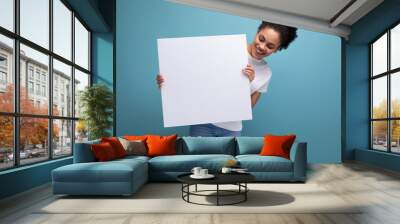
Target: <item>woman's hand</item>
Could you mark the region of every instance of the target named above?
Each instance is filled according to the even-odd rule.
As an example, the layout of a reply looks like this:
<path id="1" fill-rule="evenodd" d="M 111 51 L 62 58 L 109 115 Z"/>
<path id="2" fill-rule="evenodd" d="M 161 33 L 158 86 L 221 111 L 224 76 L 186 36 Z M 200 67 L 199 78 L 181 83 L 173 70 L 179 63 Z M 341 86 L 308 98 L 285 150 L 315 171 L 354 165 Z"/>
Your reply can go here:
<path id="1" fill-rule="evenodd" d="M 157 74 L 156 79 L 158 87 L 161 88 L 164 81 L 165 81 L 162 75 L 161 74 Z"/>
<path id="2" fill-rule="evenodd" d="M 255 76 L 255 71 L 253 67 L 249 64 L 241 71 L 249 78 L 250 83 L 251 82 L 254 80 Z"/>

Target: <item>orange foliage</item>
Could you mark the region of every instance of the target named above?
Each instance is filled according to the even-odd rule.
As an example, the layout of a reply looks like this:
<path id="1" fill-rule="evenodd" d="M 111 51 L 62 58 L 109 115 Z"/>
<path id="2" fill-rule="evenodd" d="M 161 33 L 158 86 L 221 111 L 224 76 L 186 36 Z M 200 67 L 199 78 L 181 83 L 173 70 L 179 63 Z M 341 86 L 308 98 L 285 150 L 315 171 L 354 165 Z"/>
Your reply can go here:
<path id="1" fill-rule="evenodd" d="M 20 148 L 23 149 L 25 145 L 34 144 L 46 144 L 48 137 L 48 118 L 43 118 L 21 117 L 20 120 Z M 20 109 L 22 114 L 33 114 L 48 115 L 48 107 L 46 106 L 35 105 L 30 99 L 24 87 L 20 87 Z M 13 147 L 13 120 L 11 116 L 0 116 L 0 126 L 2 127 L 0 130 L 0 146 L 7 148 Z M 8 85 L 5 93 L 0 93 L 0 111 L 5 112 L 13 112 L 14 103 L 13 90 L 13 85 Z M 59 133 L 59 127 L 55 125 L 53 127 L 53 138 L 58 137 Z M 55 114 L 59 114 L 59 110 L 54 110 Z"/>

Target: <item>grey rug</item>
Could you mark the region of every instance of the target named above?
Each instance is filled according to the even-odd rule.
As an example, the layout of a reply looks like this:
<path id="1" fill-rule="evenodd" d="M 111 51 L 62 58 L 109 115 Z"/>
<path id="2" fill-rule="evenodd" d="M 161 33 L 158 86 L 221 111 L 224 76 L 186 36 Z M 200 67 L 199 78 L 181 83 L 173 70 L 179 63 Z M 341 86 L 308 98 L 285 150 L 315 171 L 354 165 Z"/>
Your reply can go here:
<path id="1" fill-rule="evenodd" d="M 182 200 L 181 195 L 181 185 L 176 183 L 151 183 L 145 185 L 134 195 L 130 197 L 78 197 L 66 196 L 58 197 L 53 201 L 39 208 L 35 213 L 46 213 L 63 214 L 67 213 L 80 214 L 99 214 L 152 213 L 360 213 L 359 205 L 353 204 L 345 201 L 341 198 L 331 192 L 320 186 L 315 184 L 281 184 L 271 183 L 249 184 L 248 201 L 236 205 L 218 206 L 208 206 L 191 204 Z M 190 199 L 194 202 L 212 204 L 216 202 L 215 197 L 211 196 L 205 197 L 194 196 Z M 215 189 L 214 185 L 201 185 L 198 190 L 208 190 Z M 239 198 L 233 197 L 224 197 L 222 203 L 228 203 Z M 224 189 L 230 189 L 235 186 L 224 186 Z"/>

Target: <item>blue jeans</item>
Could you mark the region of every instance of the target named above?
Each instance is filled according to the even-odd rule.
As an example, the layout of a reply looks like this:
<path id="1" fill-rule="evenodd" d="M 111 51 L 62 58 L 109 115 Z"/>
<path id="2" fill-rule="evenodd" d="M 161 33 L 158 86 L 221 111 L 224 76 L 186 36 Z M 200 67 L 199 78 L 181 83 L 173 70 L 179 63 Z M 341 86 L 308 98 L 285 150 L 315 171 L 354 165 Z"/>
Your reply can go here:
<path id="1" fill-rule="evenodd" d="M 241 136 L 241 131 L 232 131 L 218 127 L 212 124 L 201 124 L 199 125 L 191 125 L 190 128 L 190 136 L 197 137 L 197 136 L 208 137 L 221 137 L 232 136 L 236 137 Z"/>

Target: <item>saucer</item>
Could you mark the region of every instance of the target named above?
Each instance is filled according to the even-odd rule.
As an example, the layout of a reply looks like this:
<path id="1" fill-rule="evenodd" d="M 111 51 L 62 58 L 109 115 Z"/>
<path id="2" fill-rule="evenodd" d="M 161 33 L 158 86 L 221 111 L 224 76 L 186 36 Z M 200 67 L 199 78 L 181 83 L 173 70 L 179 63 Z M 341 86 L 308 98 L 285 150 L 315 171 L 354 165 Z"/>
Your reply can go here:
<path id="1" fill-rule="evenodd" d="M 197 179 L 210 179 L 215 177 L 215 176 L 211 174 L 203 175 L 196 175 L 192 174 L 191 176 L 190 174 L 190 178 Z"/>

